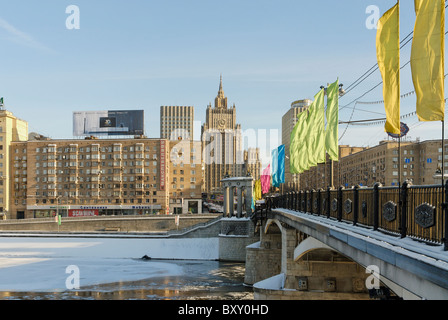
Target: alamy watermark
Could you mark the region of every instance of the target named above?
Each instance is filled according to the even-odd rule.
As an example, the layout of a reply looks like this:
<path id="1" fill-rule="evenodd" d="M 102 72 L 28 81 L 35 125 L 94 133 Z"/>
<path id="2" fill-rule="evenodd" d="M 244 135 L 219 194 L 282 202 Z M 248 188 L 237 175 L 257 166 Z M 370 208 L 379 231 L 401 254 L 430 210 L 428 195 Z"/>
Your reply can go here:
<path id="1" fill-rule="evenodd" d="M 170 141 L 177 141 L 170 150 L 169 158 L 171 162 L 177 165 L 181 163 L 186 164 L 203 164 L 207 165 L 214 164 L 244 164 L 246 160 L 248 164 L 253 164 L 263 158 L 270 159 L 272 149 L 278 147 L 279 141 L 279 129 L 248 129 L 244 130 L 238 129 L 210 129 L 203 132 L 200 141 L 193 141 L 193 148 L 192 148 L 189 134 L 187 130 L 181 129 L 177 129 L 170 133 Z M 247 153 L 247 158 L 244 157 L 246 151 Z M 258 151 L 258 157 L 255 155 Z"/>
<path id="2" fill-rule="evenodd" d="M 70 290 L 75 290 L 80 289 L 80 270 L 78 266 L 74 265 L 70 265 L 66 267 L 65 273 L 70 275 L 66 278 L 65 284 L 67 289 Z"/>
<path id="3" fill-rule="evenodd" d="M 366 20 L 365 23 L 366 28 L 370 30 L 379 28 L 378 27 L 378 22 L 380 18 L 380 10 L 378 6 L 374 5 L 371 5 L 367 6 L 365 13 L 369 15 Z"/>
<path id="4" fill-rule="evenodd" d="M 376 289 L 380 289 L 380 270 L 378 266 L 374 265 L 369 265 L 366 269 L 365 273 L 370 274 L 366 279 L 365 284 L 367 289 L 369 290 Z"/>
<path id="5" fill-rule="evenodd" d="M 70 5 L 66 7 L 66 14 L 70 14 L 69 15 L 66 19 L 65 24 L 67 29 L 70 30 L 79 30 L 80 28 L 80 10 L 78 6 L 74 5 Z"/>

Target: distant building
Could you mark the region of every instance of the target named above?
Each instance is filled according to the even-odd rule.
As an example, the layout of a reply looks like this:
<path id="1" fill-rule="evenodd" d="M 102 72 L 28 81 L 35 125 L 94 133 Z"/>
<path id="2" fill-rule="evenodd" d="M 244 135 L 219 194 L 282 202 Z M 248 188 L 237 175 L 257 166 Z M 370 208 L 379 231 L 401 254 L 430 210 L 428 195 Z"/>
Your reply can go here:
<path id="1" fill-rule="evenodd" d="M 249 175 L 253 177 L 255 181 L 256 180 L 259 180 L 261 175 L 262 166 L 258 148 L 247 148 L 249 149 L 244 151 L 244 156 L 243 175 L 245 176 Z"/>
<path id="2" fill-rule="evenodd" d="M 300 179 L 300 189 L 306 190 L 319 189 L 325 189 L 330 186 L 338 188 L 341 184 L 344 168 L 343 162 L 346 157 L 353 155 L 367 149 L 363 147 L 354 147 L 346 145 L 339 145 L 339 161 L 331 161 L 327 153 L 326 158 L 326 162 L 313 167 L 299 175 Z"/>
<path id="3" fill-rule="evenodd" d="M 235 103 L 230 109 L 227 104 L 227 98 L 224 94 L 222 80 L 221 76 L 218 94 L 215 100 L 214 107 L 209 104 L 206 111 L 206 120 L 202 127 L 203 154 L 204 172 L 204 192 L 210 194 L 222 194 L 221 181 L 227 174 L 230 177 L 246 176 L 248 171 L 244 172 L 244 154 L 242 140 L 241 125 L 236 123 L 236 110 Z"/>
<path id="4" fill-rule="evenodd" d="M 361 147 L 339 146 L 340 154 L 339 161 L 333 161 L 333 171 L 330 170 L 330 161 L 311 168 L 300 175 L 301 189 L 306 190 L 325 188 L 330 185 L 331 173 L 333 174 L 334 187 L 350 187 L 355 185 L 372 186 L 377 182 L 385 186 L 396 186 L 402 184 L 406 179 L 415 185 L 432 185 L 441 183 L 440 175 L 436 176 L 436 171 L 442 168 L 444 162 L 445 175 L 448 175 L 448 143 L 445 143 L 444 160 L 442 158 L 442 140 L 414 141 L 402 141 L 399 149 L 397 141 L 387 140 L 368 148 Z"/>
<path id="5" fill-rule="evenodd" d="M 169 140 L 188 139 L 193 140 L 194 113 L 194 106 L 160 106 L 160 138 Z"/>
<path id="6" fill-rule="evenodd" d="M 178 142 L 170 141 L 170 148 L 169 177 L 169 201 L 170 213 L 178 214 L 185 213 L 202 213 L 202 188 L 203 178 L 201 158 L 201 141 L 196 141 L 183 140 Z"/>

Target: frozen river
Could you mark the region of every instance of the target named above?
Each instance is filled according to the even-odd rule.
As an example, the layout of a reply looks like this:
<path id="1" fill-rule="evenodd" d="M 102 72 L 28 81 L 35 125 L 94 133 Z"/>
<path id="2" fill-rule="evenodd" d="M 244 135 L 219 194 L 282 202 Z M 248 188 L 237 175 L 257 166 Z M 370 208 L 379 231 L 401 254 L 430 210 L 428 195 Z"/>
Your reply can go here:
<path id="1" fill-rule="evenodd" d="M 253 299 L 252 290 L 243 285 L 244 275 L 244 263 L 225 263 L 216 261 L 218 252 L 218 239 L 167 239 L 76 237 L 48 237 L 44 236 L 34 237 L 9 237 L 4 234 L 0 239 L 0 299 L 77 299 L 114 300 L 137 299 L 149 300 L 168 299 Z M 141 259 L 146 255 L 150 260 Z"/>

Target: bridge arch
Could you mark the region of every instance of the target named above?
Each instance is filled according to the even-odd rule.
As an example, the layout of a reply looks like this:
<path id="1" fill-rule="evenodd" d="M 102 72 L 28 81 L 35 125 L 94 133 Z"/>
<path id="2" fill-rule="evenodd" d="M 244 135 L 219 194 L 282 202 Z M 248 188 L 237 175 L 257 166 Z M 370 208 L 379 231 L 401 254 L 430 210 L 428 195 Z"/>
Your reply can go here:
<path id="1" fill-rule="evenodd" d="M 298 246 L 294 249 L 294 261 L 296 262 L 301 259 L 304 255 L 314 250 L 321 249 L 327 249 L 335 252 L 335 250 L 322 242 L 312 237 L 307 237 L 307 238 L 300 242 Z"/>
<path id="2" fill-rule="evenodd" d="M 343 225 L 339 228 L 338 221 L 329 219 L 322 221 L 322 217 L 298 213 L 285 212 L 281 210 L 271 212 L 268 218 L 278 220 L 283 230 L 294 229 L 301 233 L 314 238 L 332 248 L 333 251 L 357 264 L 359 269 L 368 276 L 372 274 L 365 271 L 372 267 L 377 267 L 379 279 L 383 288 L 387 287 L 393 294 L 404 299 L 443 299 L 448 296 L 448 269 L 441 264 L 434 263 L 432 259 L 426 258 L 434 255 L 434 262 L 440 257 L 429 250 L 427 255 L 423 253 L 415 258 L 415 252 L 419 252 L 419 246 L 414 249 L 413 245 L 407 242 L 385 234 L 379 233 L 378 238 L 369 230 L 361 228 L 357 229 L 347 228 Z M 313 255 L 319 255 L 319 244 L 314 242 L 315 246 L 311 245 L 313 240 L 309 240 L 300 247 L 292 249 L 295 253 L 290 257 L 299 263 L 300 257 L 308 257 L 307 252 Z M 391 245 L 384 245 L 384 239 L 391 240 Z"/>
<path id="3" fill-rule="evenodd" d="M 310 263 L 317 264 L 322 263 L 335 262 L 333 269 L 339 264 L 345 265 L 341 270 L 351 268 L 350 271 L 340 271 L 337 273 L 352 273 L 356 279 L 358 288 L 355 289 L 366 293 L 365 280 L 369 275 L 366 271 L 367 266 L 346 255 L 342 248 L 333 247 L 310 235 L 302 230 L 295 229 L 278 219 L 274 218 L 270 218 L 265 221 L 261 234 L 261 246 L 266 249 L 278 249 L 282 252 L 276 263 L 280 265 L 280 274 L 285 275 L 285 281 L 284 286 L 296 289 L 296 282 L 298 278 L 304 279 L 309 272 L 305 270 L 309 267 L 304 267 Z M 398 286 L 379 275 L 381 284 L 389 288 L 395 293 L 401 293 Z M 349 275 L 345 275 L 345 279 L 340 279 L 346 283 Z"/>
<path id="4" fill-rule="evenodd" d="M 281 223 L 276 219 L 268 219 L 265 226 L 264 231 L 265 234 L 269 234 L 269 231 L 271 231 L 271 233 L 278 233 L 277 231 L 280 233 L 283 233 L 283 227 Z M 273 229 L 272 227 L 273 225 L 278 227 L 278 230 L 274 227 Z"/>

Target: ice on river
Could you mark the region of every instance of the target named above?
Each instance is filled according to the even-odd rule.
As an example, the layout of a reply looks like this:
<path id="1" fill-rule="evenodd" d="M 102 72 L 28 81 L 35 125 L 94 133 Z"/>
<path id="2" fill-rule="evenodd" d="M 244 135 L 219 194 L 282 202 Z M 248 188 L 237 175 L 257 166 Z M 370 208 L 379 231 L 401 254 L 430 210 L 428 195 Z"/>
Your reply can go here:
<path id="1" fill-rule="evenodd" d="M 218 260 L 218 238 L 200 239 L 142 239 L 104 238 L 67 238 L 59 237 L 55 238 L 39 237 L 0 237 L 0 291 L 67 291 L 67 284 L 72 285 L 77 283 L 71 280 L 79 270 L 79 283 L 81 287 L 99 284 L 127 281 L 136 281 L 160 276 L 181 275 L 183 271 L 179 265 L 172 263 L 159 261 L 153 259 L 209 260 Z M 154 258 L 150 260 L 140 259 L 145 255 Z"/>

